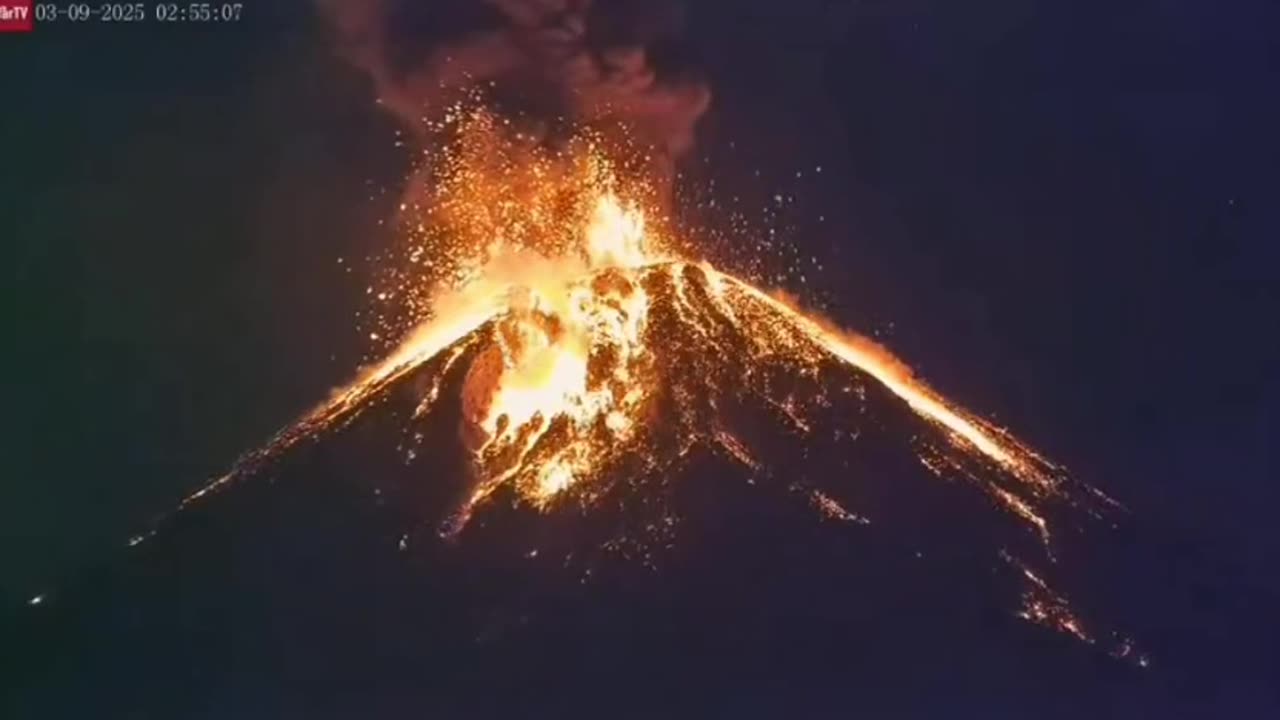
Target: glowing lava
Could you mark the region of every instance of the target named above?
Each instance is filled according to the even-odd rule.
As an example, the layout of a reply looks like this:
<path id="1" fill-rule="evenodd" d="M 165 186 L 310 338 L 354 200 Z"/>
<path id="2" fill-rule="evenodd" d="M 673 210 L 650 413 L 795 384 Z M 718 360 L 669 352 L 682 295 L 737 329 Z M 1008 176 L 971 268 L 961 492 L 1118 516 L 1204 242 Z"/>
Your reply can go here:
<path id="1" fill-rule="evenodd" d="M 1048 545 L 1051 535 L 1043 507 L 1057 501 L 1083 506 L 1056 469 L 1006 432 L 955 405 L 912 375 L 907 366 L 879 345 L 834 326 L 676 246 L 664 218 L 646 212 L 654 192 L 609 160 L 601 141 L 586 134 L 553 151 L 514 132 L 485 112 L 454 115 L 457 139 L 440 158 L 428 192 L 402 208 L 412 241 L 407 260 L 391 272 L 392 295 L 428 315 L 391 354 L 266 446 L 242 459 L 231 472 L 187 499 L 185 505 L 316 434 L 349 420 L 378 392 L 414 369 L 434 362 L 433 380 L 417 407 L 416 417 L 432 413 L 450 369 L 465 362 L 459 434 L 476 470 L 472 489 L 446 529 L 452 535 L 462 531 L 473 514 L 504 487 L 537 512 L 571 499 L 588 508 L 600 495 L 602 478 L 619 467 L 658 468 L 696 446 L 716 447 L 749 468 L 757 464 L 749 447 L 719 420 L 720 405 L 742 395 L 762 399 L 799 432 L 809 432 L 815 408 L 776 391 L 770 378 L 773 369 L 816 380 L 837 365 L 881 386 L 937 430 L 941 443 L 917 442 L 919 460 L 934 473 L 965 477 Z M 1037 574 L 1010 558 L 1032 585 L 1023 616 L 1088 641 L 1091 636 Z M 812 505 L 825 517 L 862 524 L 874 521 L 849 511 L 828 495 L 815 492 Z"/>

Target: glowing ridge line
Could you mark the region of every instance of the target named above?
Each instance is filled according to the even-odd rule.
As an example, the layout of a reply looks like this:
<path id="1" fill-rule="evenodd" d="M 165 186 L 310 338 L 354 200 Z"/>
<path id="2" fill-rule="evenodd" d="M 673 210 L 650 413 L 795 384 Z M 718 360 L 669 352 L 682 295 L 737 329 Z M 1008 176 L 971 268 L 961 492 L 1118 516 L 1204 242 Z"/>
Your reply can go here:
<path id="1" fill-rule="evenodd" d="M 712 268 L 705 269 L 790 318 L 829 351 L 854 367 L 870 375 L 889 390 L 907 403 L 916 413 L 941 425 L 967 441 L 986 456 L 1020 474 L 1033 471 L 1027 462 L 986 434 L 976 425 L 922 389 L 899 378 L 869 353 L 841 340 L 831 331 L 782 302 L 747 283 Z"/>

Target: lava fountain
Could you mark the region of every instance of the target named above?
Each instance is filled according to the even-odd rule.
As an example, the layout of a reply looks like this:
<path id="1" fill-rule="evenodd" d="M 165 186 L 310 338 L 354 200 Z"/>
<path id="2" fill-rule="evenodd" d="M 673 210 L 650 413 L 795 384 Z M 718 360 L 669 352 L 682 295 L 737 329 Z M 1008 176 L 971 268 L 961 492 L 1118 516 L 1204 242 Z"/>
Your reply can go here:
<path id="1" fill-rule="evenodd" d="M 434 411 L 449 370 L 465 362 L 458 433 L 475 469 L 469 492 L 441 533 L 457 537 L 475 513 L 501 495 L 540 513 L 573 501 L 589 511 L 619 467 L 658 469 L 697 446 L 717 447 L 746 466 L 757 464 L 752 448 L 722 422 L 724 398 L 746 394 L 766 400 L 799 432 L 809 432 L 813 407 L 779 394 L 769 384 L 772 367 L 822 380 L 826 368 L 838 366 L 894 395 L 941 440 L 916 443 L 919 462 L 935 475 L 963 477 L 1038 538 L 1051 562 L 1052 529 L 1045 508 L 1062 504 L 1094 514 L 1113 503 L 1098 491 L 1076 482 L 1006 431 L 941 396 L 887 350 L 719 268 L 681 241 L 655 203 L 652 190 L 614 158 L 606 141 L 582 132 L 554 150 L 513 130 L 508 122 L 481 110 L 456 110 L 436 129 L 451 136 L 423 187 L 412 190 L 401 210 L 409 241 L 403 260 L 388 264 L 379 295 L 422 316 L 396 348 L 260 449 L 243 456 L 229 472 L 183 500 L 184 507 L 254 471 L 292 447 L 351 420 L 383 388 L 428 363 L 437 368 L 417 403 L 415 419 Z M 1061 597 L 1022 561 L 1001 550 L 1000 556 L 1028 579 L 1022 616 L 1090 643 L 1095 640 Z M 813 491 L 813 506 L 826 517 L 863 521 L 828 494 Z M 823 393 L 849 392 L 854 383 L 824 387 Z"/>

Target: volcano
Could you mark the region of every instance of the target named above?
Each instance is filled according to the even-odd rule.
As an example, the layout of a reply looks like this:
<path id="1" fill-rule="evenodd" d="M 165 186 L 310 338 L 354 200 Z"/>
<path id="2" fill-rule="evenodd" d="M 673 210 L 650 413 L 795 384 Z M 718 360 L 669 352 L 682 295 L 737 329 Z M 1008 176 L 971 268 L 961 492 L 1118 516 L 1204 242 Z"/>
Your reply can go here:
<path id="1" fill-rule="evenodd" d="M 637 339 L 665 350 L 642 366 L 647 400 L 622 441 L 605 419 L 580 428 L 567 416 L 527 419 L 520 446 L 495 444 L 505 421 L 486 431 L 474 394 L 512 318 L 492 318 L 427 358 L 410 362 L 321 408 L 134 543 L 117 567 L 43 607 L 30 644 L 55 658 L 71 658 L 29 702 L 52 715 L 90 707 L 139 716 L 492 716 L 521 710 L 534 716 L 748 711 L 811 714 L 834 703 L 907 717 L 943 698 L 957 706 L 1069 716 L 1101 698 L 1059 677 L 1099 676 L 1110 705 L 1116 683 L 1134 682 L 1135 665 L 1115 660 L 1116 639 L 1085 623 L 1040 573 L 1055 566 L 1050 527 L 1071 533 L 1100 519 L 1088 495 L 1026 481 L 826 347 L 778 302 L 703 266 L 674 262 L 592 275 L 584 283 L 608 296 L 644 292 L 649 304 Z M 574 454 L 579 443 L 606 446 L 591 475 L 557 487 L 540 468 Z M 614 378 L 619 351 L 592 348 L 588 361 L 600 378 Z"/>
<path id="2" fill-rule="evenodd" d="M 1120 506 L 1043 458 L 1008 432 L 945 399 L 884 349 L 675 246 L 664 223 L 648 223 L 642 198 L 589 137 L 560 151 L 488 141 L 500 125 L 479 114 L 480 138 L 445 156 L 428 200 L 401 206 L 420 231 L 393 288 L 375 294 L 412 304 L 422 257 L 431 258 L 429 312 L 387 356 L 130 541 L 124 555 L 97 575 L 34 600 L 13 646 L 24 651 L 15 717 L 104 715 L 115 717 L 360 717 L 831 716 L 833 707 L 878 716 L 933 716 L 939 706 L 997 714 L 1071 717 L 1142 701 L 1144 654 L 1105 621 L 1105 593 L 1089 593 L 1088 531 L 1109 527 Z"/>

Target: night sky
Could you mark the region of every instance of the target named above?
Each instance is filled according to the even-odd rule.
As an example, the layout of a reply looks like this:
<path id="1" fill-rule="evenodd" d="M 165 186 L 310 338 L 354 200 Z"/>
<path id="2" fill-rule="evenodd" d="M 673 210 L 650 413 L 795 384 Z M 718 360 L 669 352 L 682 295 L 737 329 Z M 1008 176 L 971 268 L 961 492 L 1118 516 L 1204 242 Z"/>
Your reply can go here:
<path id="1" fill-rule="evenodd" d="M 780 191 L 797 196 L 777 222 L 788 242 L 826 268 L 788 289 L 810 296 L 843 324 L 876 335 L 946 393 L 1004 424 L 1133 511 L 1118 543 L 1161 547 L 1148 579 L 1157 615 L 1204 630 L 1188 643 L 1275 678 L 1280 604 L 1277 447 L 1280 194 L 1280 9 L 1270 2 L 1014 2 L 1014 1 L 690 2 L 685 53 L 706 74 L 715 99 L 685 169 L 690 185 L 712 178 L 747 207 Z M 44 27 L 29 36 L 0 36 L 3 234 L 7 254 L 9 419 L 0 496 L 0 600 L 8 609 L 106 560 L 126 538 L 349 377 L 368 347 L 354 317 L 365 304 L 366 257 L 392 242 L 382 220 L 391 216 L 410 157 L 362 77 L 333 56 L 322 24 L 305 2 L 248 3 L 242 23 L 219 27 Z M 1265 717 L 1280 701 L 1259 688 L 1248 705 Z"/>

